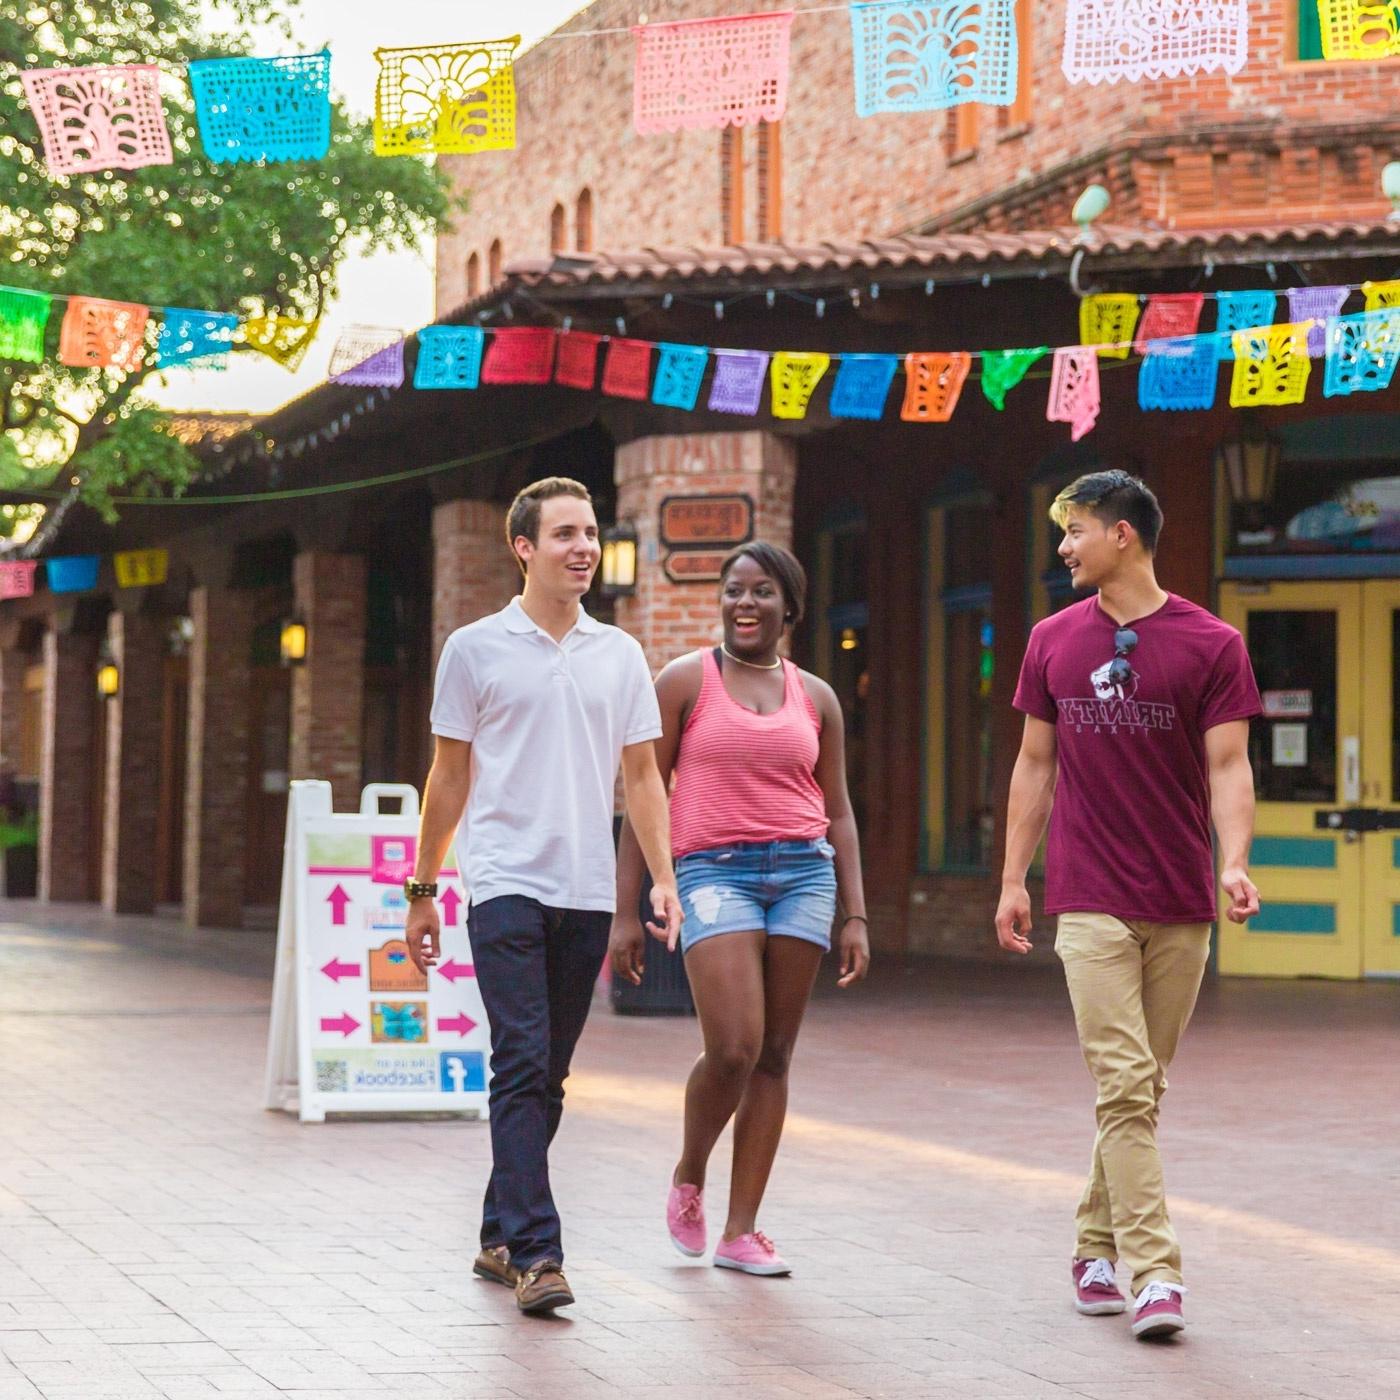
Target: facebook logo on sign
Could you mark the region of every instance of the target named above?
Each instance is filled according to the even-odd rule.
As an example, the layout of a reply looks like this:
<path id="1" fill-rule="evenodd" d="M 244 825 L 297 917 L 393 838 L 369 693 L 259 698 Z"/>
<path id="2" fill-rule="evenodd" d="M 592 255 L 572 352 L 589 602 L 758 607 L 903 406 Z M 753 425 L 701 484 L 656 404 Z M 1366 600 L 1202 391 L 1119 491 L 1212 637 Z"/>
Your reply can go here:
<path id="1" fill-rule="evenodd" d="M 444 1092 L 484 1092 L 486 1088 L 485 1066 L 483 1053 L 478 1051 L 440 1052 L 440 1069 L 439 1073 L 440 1089 Z"/>

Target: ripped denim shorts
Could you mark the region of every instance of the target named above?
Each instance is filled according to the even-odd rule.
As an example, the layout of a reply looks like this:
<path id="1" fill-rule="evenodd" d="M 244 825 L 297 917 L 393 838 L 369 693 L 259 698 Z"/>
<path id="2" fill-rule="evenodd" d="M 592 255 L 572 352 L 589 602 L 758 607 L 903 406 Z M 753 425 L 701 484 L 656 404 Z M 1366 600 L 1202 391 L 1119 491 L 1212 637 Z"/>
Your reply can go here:
<path id="1" fill-rule="evenodd" d="M 676 863 L 677 882 L 684 918 L 681 934 L 681 950 L 686 953 L 698 942 L 725 933 L 764 929 L 768 935 L 800 938 L 828 950 L 836 906 L 834 848 L 825 839 L 730 845 L 699 851 L 681 857 Z"/>

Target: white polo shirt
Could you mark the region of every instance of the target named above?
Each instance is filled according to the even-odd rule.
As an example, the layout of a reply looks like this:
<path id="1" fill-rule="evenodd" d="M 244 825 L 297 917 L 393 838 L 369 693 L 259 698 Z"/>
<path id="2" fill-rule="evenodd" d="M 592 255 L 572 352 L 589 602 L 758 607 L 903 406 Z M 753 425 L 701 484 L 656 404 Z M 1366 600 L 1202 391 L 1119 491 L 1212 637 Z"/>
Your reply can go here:
<path id="1" fill-rule="evenodd" d="M 612 912 L 615 907 L 615 856 L 612 827 L 615 786 L 623 746 L 658 738 L 662 732 L 656 696 L 642 648 L 631 635 L 581 613 L 575 627 L 558 643 L 530 619 L 517 596 L 505 609 L 451 633 L 439 661 L 431 717 L 433 734 L 472 743 L 472 787 L 456 842 L 456 855 L 471 901 L 478 903 L 507 894 L 532 896 L 548 907 Z"/>

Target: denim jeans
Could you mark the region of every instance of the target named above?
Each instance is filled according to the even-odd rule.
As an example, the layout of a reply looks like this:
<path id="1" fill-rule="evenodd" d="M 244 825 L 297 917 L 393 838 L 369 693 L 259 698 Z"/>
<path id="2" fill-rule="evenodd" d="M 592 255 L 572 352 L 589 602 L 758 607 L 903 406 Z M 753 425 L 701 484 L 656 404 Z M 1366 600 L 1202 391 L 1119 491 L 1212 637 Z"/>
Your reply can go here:
<path id="1" fill-rule="evenodd" d="M 549 1184 L 548 1149 L 560 1123 L 571 1057 L 589 1012 L 594 987 L 606 952 L 611 916 L 607 912 L 554 909 L 526 896 L 506 895 L 470 907 L 469 933 L 476 974 L 491 1030 L 490 1124 L 493 1166 L 485 1197 L 481 1235 L 483 1245 L 507 1245 L 513 1264 L 522 1269 L 547 1258 L 562 1262 L 561 1226 Z"/>

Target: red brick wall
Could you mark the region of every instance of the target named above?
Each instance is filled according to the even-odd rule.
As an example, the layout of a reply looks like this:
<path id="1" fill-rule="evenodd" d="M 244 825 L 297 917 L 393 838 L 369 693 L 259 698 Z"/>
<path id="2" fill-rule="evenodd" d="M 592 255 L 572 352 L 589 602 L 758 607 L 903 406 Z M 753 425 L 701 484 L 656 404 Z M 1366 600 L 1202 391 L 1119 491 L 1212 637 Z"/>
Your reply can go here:
<path id="1" fill-rule="evenodd" d="M 163 700 L 163 626 L 159 619 L 114 610 L 109 617 L 108 639 L 113 659 L 119 670 L 119 692 L 107 703 L 106 760 L 102 862 L 102 904 L 109 913 L 149 913 L 155 908 L 155 859 L 161 760 Z"/>
<path id="2" fill-rule="evenodd" d="M 96 660 L 99 640 L 94 636 L 48 630 L 43 641 L 44 686 L 39 833 L 39 897 L 43 900 L 69 901 L 89 899 L 91 804 L 95 776 L 92 763 Z"/>
<path id="3" fill-rule="evenodd" d="M 462 499 L 439 504 L 433 513 L 433 661 L 434 667 L 449 633 L 505 606 L 523 587 L 523 577 L 505 543 L 505 507 L 489 501 Z"/>
<path id="4" fill-rule="evenodd" d="M 21 767 L 25 674 L 31 662 L 30 655 L 14 646 L 0 647 L 0 754 L 13 773 L 20 773 Z"/>
<path id="5" fill-rule="evenodd" d="M 184 919 L 191 926 L 237 927 L 242 925 L 245 882 L 249 721 L 253 595 L 243 591 L 203 586 L 191 590 L 189 607 L 195 630 L 190 649 L 184 843 Z"/>
<path id="6" fill-rule="evenodd" d="M 963 214 L 958 223 L 1032 227 L 1065 222 L 1071 201 L 1091 178 L 1107 179 L 1116 197 L 1110 220 L 1227 223 L 1252 217 L 1359 216 L 1384 212 L 1377 184 L 1380 163 L 1400 151 L 1400 63 L 1296 64 L 1295 0 L 1252 4 L 1251 59 L 1240 76 L 1095 86 L 1067 84 L 1060 70 L 1063 5 L 1030 7 L 1041 14 L 1031 36 L 1034 75 L 1029 124 L 1005 129 L 994 108 L 982 112 L 975 155 L 951 162 L 945 148 L 946 115 L 935 112 L 858 119 L 854 114 L 849 23 L 845 13 L 799 14 L 794 22 L 789 112 L 783 123 L 783 234 L 789 243 L 907 231 L 937 217 Z M 517 150 L 443 160 L 460 189 L 470 192 L 470 208 L 438 242 L 438 311 L 463 303 L 468 256 L 501 239 L 505 259 L 549 254 L 551 210 L 557 201 L 568 211 L 568 247 L 574 247 L 574 201 L 585 186 L 593 193 L 594 247 L 610 249 L 721 242 L 720 132 L 638 137 L 631 125 L 633 40 L 625 34 L 541 43 L 520 62 Z M 652 21 L 751 11 L 752 0 L 657 0 L 646 8 Z M 598 0 L 563 29 L 625 28 L 637 19 L 632 0 Z M 747 240 L 757 238 L 757 140 L 745 139 Z M 1052 189 L 977 209 L 976 203 L 1077 162 Z M 1218 128 L 1233 128 L 1234 137 L 1202 135 Z"/>
<path id="7" fill-rule="evenodd" d="M 294 560 L 293 574 L 295 606 L 308 626 L 307 660 L 293 671 L 290 750 L 291 777 L 330 781 L 336 811 L 358 811 L 362 772 L 364 669 L 366 614 L 366 562 L 363 556 L 304 552 Z"/>
<path id="8" fill-rule="evenodd" d="M 638 534 L 637 593 L 617 601 L 616 623 L 640 640 L 654 672 L 683 653 L 719 640 L 718 586 L 714 582 L 674 584 L 662 569 L 666 550 L 658 543 L 660 502 L 669 495 L 738 493 L 750 495 L 755 505 L 755 537 L 791 548 L 796 455 L 793 443 L 759 431 L 728 434 L 699 434 L 639 439 L 619 447 L 616 460 L 617 518 L 635 523 Z"/>

